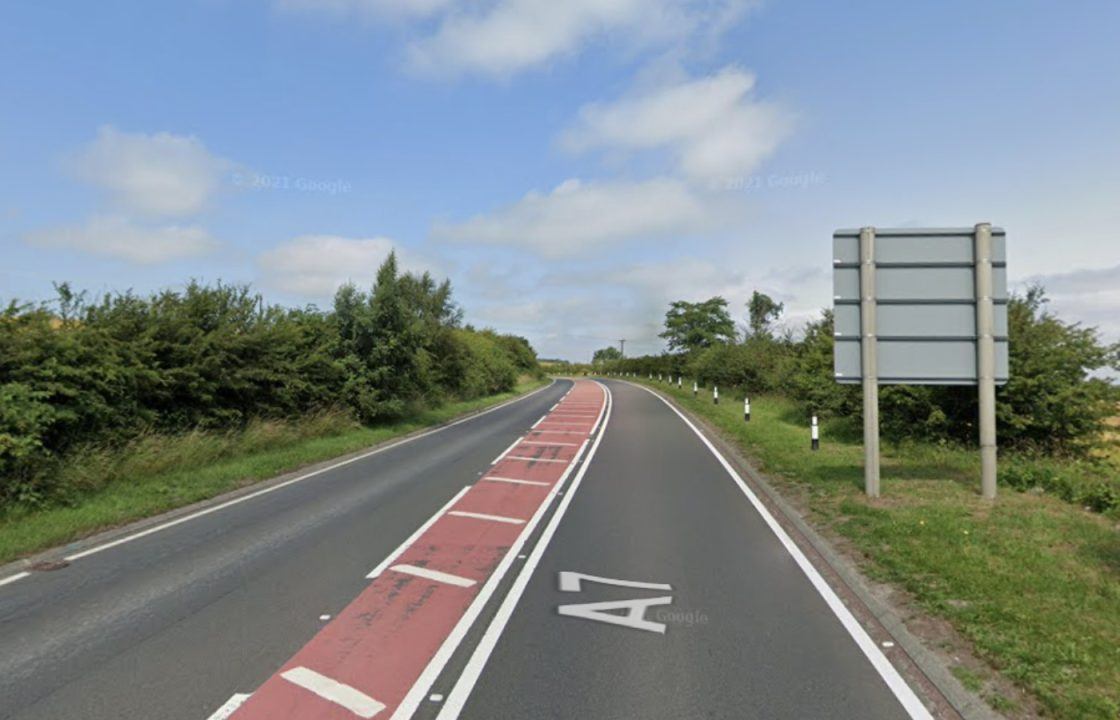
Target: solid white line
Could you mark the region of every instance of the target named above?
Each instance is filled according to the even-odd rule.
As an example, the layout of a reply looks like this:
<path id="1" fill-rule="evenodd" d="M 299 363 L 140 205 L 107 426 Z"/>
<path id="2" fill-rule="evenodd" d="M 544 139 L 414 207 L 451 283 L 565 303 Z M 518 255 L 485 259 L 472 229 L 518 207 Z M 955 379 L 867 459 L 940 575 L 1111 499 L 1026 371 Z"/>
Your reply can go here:
<path id="1" fill-rule="evenodd" d="M 30 572 L 23 571 L 12 575 L 2 579 L 0 579 L 0 586 L 17 581 L 30 576 Z"/>
<path id="2" fill-rule="evenodd" d="M 543 434 L 547 433 L 552 434 L 570 434 L 583 435 L 584 433 L 580 431 L 568 430 L 531 430 L 530 432 L 538 434 Z"/>
<path id="3" fill-rule="evenodd" d="M 460 576 L 426 568 L 405 564 L 397 564 L 388 569 L 400 573 L 412 575 L 426 579 L 465 588 L 474 586 L 478 581 Z"/>
<path id="4" fill-rule="evenodd" d="M 539 481 L 516 479 L 497 476 L 485 476 L 480 480 L 506 483 L 549 487 L 550 483 Z"/>
<path id="5" fill-rule="evenodd" d="M 701 431 L 680 411 L 659 394 L 640 385 L 635 385 L 655 396 L 667 406 L 693 431 L 716 458 L 774 533 L 848 632 L 910 716 L 916 720 L 932 720 L 932 716 L 921 701 L 820 574 L 737 472 Z"/>
<path id="6" fill-rule="evenodd" d="M 232 715 L 251 695 L 246 693 L 234 693 L 229 700 L 214 712 L 207 720 L 228 720 Z"/>
<path id="7" fill-rule="evenodd" d="M 376 578 L 409 547 L 448 510 L 455 505 L 464 494 L 469 491 L 471 486 L 465 486 L 453 497 L 424 523 L 398 547 L 378 564 L 365 578 L 370 579 Z"/>
<path id="8" fill-rule="evenodd" d="M 520 436 L 512 442 L 510 445 L 491 462 L 491 465 L 495 464 L 499 461 L 507 454 L 517 446 L 522 440 L 525 436 Z"/>
<path id="9" fill-rule="evenodd" d="M 373 698 L 350 686 L 337 681 L 304 667 L 295 667 L 281 674 L 284 679 L 350 711 L 361 718 L 372 718 L 386 707 Z"/>
<path id="10" fill-rule="evenodd" d="M 612 402 L 609 388 L 601 385 L 607 400 L 603 403 L 602 432 L 597 436 L 588 453 L 586 460 L 574 478 L 569 490 L 563 497 L 550 520 L 489 625 L 440 711 L 437 720 L 452 720 L 458 717 L 519 601 L 533 573 L 557 529 L 588 469 L 605 434 Z"/>
<path id="11" fill-rule="evenodd" d="M 520 444 L 524 445 L 547 446 L 557 446 L 578 447 L 578 443 L 551 442 L 547 441 L 541 441 L 523 440 Z"/>
<path id="12" fill-rule="evenodd" d="M 230 507 L 278 490 L 288 486 L 384 452 L 478 418 L 520 401 L 527 399 L 551 387 L 551 384 L 523 396 L 515 398 L 494 407 L 448 424 L 370 451 L 254 492 L 147 529 L 65 557 L 66 561 L 71 562 L 192 520 Z"/>
<path id="13" fill-rule="evenodd" d="M 521 525 L 525 523 L 523 519 L 465 511 L 449 511 L 448 515 L 467 518 L 471 518 L 484 520 L 503 523 Z"/>
<path id="14" fill-rule="evenodd" d="M 501 560 L 473 601 L 396 709 L 390 720 L 406 720 L 413 715 L 448 662 L 517 557 L 526 542 L 579 461 L 588 445 L 586 440 L 546 498 Z M 604 395 L 610 391 L 600 385 Z"/>
<path id="15" fill-rule="evenodd" d="M 551 421 L 548 426 L 549 428 L 558 427 L 572 427 L 581 428 L 586 426 L 582 423 L 572 423 Z"/>
<path id="16" fill-rule="evenodd" d="M 510 460 L 519 460 L 533 462 L 560 463 L 568 463 L 570 460 L 540 458 L 532 457 L 508 455 L 505 459 Z"/>
<path id="17" fill-rule="evenodd" d="M 535 429 L 536 427 L 544 421 L 547 416 L 547 414 L 541 416 L 531 427 L 531 429 Z"/>

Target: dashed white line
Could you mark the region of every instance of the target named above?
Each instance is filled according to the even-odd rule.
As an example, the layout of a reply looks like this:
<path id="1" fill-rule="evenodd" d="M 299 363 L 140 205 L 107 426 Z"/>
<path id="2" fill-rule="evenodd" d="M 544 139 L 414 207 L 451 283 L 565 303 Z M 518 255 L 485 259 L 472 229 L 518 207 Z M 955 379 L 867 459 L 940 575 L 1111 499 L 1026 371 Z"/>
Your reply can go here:
<path id="1" fill-rule="evenodd" d="M 230 697 L 230 699 L 213 713 L 207 720 L 228 720 L 237 709 L 248 700 L 251 695 L 246 693 L 236 693 Z"/>
<path id="2" fill-rule="evenodd" d="M 284 679 L 346 709 L 361 718 L 371 718 L 386 708 L 384 704 L 348 685 L 301 666 L 293 668 L 281 674 Z"/>
<path id="3" fill-rule="evenodd" d="M 477 519 L 503 523 L 520 525 L 525 523 L 525 520 L 517 518 L 465 511 L 454 511 L 448 511 L 448 515 L 460 517 Z"/>
<path id="4" fill-rule="evenodd" d="M 366 576 L 367 579 L 372 579 L 378 576 L 425 532 L 448 510 L 456 504 L 469 490 L 471 486 L 465 486 L 400 545 Z"/>
<path id="5" fill-rule="evenodd" d="M 500 461 L 503 457 L 511 451 L 523 440 L 524 436 L 520 436 L 516 439 L 491 462 L 491 465 L 495 464 Z"/>
<path id="6" fill-rule="evenodd" d="M 517 479 L 499 476 L 485 476 L 480 480 L 506 483 L 548 487 L 551 483 L 540 481 Z"/>
<path id="7" fill-rule="evenodd" d="M 391 566 L 390 570 L 401 573 L 412 575 L 433 581 L 466 588 L 477 584 L 476 580 L 459 576 L 452 574 L 430 569 L 407 564 L 399 564 Z"/>
<path id="8" fill-rule="evenodd" d="M 0 586 L 28 577 L 32 573 L 24 571 L 7 577 L 1 580 L 0 581 Z"/>

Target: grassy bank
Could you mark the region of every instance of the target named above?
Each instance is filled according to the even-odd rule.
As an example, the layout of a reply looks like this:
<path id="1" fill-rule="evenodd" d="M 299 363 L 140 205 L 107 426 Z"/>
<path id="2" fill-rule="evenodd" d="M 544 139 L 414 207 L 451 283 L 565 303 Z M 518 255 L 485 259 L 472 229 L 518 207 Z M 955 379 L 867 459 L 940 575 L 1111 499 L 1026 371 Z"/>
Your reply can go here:
<path id="1" fill-rule="evenodd" d="M 495 405 L 545 384 L 549 381 L 524 378 L 512 392 L 469 401 L 450 403 L 396 423 L 373 427 L 362 426 L 343 414 L 322 414 L 298 423 L 260 422 L 234 433 L 193 433 L 176 436 L 148 436 L 137 440 L 124 449 L 88 451 L 70 459 L 62 469 L 67 486 L 76 488 L 70 504 L 39 509 L 9 508 L 0 513 L 0 563 L 78 539 L 92 533 L 203 500 L 310 464 L 352 452 Z"/>
<path id="2" fill-rule="evenodd" d="M 1048 715 L 1056 718 L 1116 720 L 1120 713 L 1120 530 L 1115 513 L 1100 515 L 1046 493 L 1018 492 L 1004 487 L 995 506 L 979 499 L 979 455 L 972 450 L 916 444 L 882 448 L 882 498 L 872 501 L 862 494 L 862 448 L 848 426 L 823 427 L 821 451 L 811 453 L 808 423 L 784 398 L 752 397 L 752 422 L 742 421 L 742 397 L 725 394 L 721 405 L 713 406 L 710 391 L 693 400 L 691 390 L 645 382 L 671 395 L 684 407 L 709 420 L 758 463 L 782 491 L 807 509 L 810 519 L 827 533 L 850 540 L 867 575 L 905 588 L 926 611 L 948 620 L 992 667 L 1035 697 Z M 962 666 L 954 671 L 980 690 L 995 708 L 1013 717 L 1027 712 L 988 688 L 983 677 Z M 1009 458 L 1005 461 L 1029 465 L 1029 459 Z"/>

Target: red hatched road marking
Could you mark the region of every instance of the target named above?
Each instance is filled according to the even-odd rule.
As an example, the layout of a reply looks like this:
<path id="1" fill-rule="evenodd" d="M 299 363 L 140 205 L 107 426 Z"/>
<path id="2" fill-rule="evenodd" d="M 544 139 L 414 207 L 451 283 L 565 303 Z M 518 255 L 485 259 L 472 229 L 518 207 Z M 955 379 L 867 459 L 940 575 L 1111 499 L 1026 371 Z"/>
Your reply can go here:
<path id="1" fill-rule="evenodd" d="M 473 486 L 406 548 L 350 604 L 273 675 L 231 716 L 233 720 L 340 720 L 361 717 L 388 718 L 396 712 L 411 713 L 405 700 L 416 695 L 414 688 L 434 657 L 483 589 L 510 550 L 531 529 L 531 522 L 551 499 L 597 425 L 606 401 L 605 392 L 594 382 L 580 380 L 552 411 L 562 413 L 567 407 L 597 405 L 599 412 L 581 421 L 565 417 L 564 430 L 534 430 L 508 449 L 488 471 L 486 475 L 523 482 L 481 482 Z M 549 445 L 548 438 L 558 439 L 558 445 Z"/>

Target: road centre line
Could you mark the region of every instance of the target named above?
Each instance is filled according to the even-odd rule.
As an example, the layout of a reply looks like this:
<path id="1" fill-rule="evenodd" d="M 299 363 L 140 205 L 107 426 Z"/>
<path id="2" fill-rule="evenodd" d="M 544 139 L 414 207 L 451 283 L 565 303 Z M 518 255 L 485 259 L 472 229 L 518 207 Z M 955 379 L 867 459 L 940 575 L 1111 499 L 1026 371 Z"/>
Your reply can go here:
<path id="1" fill-rule="evenodd" d="M 459 501 L 469 490 L 471 486 L 467 485 L 463 488 L 424 523 L 399 546 L 379 563 L 371 572 L 366 575 L 366 579 L 373 579 L 380 575 L 391 563 L 399 557 L 421 537 L 439 518 Z"/>
<path id="2" fill-rule="evenodd" d="M 529 538 L 574 469 L 579 463 L 589 445 L 589 439 L 584 441 L 572 460 L 518 537 L 510 547 L 459 621 L 447 637 L 396 709 L 390 720 L 409 720 L 424 700 L 432 685 L 443 671 L 452 656 L 497 588 Z M 605 415 L 610 409 L 610 390 L 596 381 L 605 398 L 600 415 Z"/>
<path id="3" fill-rule="evenodd" d="M 327 677 L 305 667 L 295 667 L 281 674 L 284 679 L 346 709 L 361 718 L 372 718 L 386 707 L 373 698 L 350 686 Z"/>
<path id="4" fill-rule="evenodd" d="M 495 614 L 442 707 L 436 720 L 452 720 L 458 717 L 509 620 L 526 587 L 566 512 L 593 459 L 604 436 L 613 403 L 610 389 L 596 382 L 603 389 L 606 399 L 598 424 L 602 424 L 602 430 L 595 439 L 584 462 L 575 476 L 568 491 L 562 498 L 558 506 Z M 512 549 L 508 557 L 514 557 L 518 549 Z"/>
<path id="5" fill-rule="evenodd" d="M 448 515 L 452 516 L 477 519 L 503 523 L 521 525 L 525 523 L 523 519 L 466 511 L 456 511 L 449 511 Z"/>
<path id="6" fill-rule="evenodd" d="M 369 451 L 262 489 L 137 532 L 64 557 L 65 562 L 73 562 L 103 551 L 251 500 L 303 481 L 429 436 L 489 414 L 513 404 L 526 400 L 552 387 L 557 382 L 553 380 L 550 384 L 524 395 L 510 400 L 483 411 Z M 22 571 L 14 574 L 0 580 L 0 586 L 31 576 L 30 572 Z"/>
<path id="7" fill-rule="evenodd" d="M 486 481 L 500 482 L 512 484 L 518 484 L 538 486 L 548 487 L 551 483 L 540 481 L 518 479 L 496 476 L 485 476 L 480 479 Z"/>
<path id="8" fill-rule="evenodd" d="M 423 567 L 420 567 L 408 564 L 397 564 L 388 569 L 392 571 L 415 576 L 442 583 L 465 588 L 474 586 L 478 582 L 472 579 Z"/>
<path id="9" fill-rule="evenodd" d="M 659 394 L 641 385 L 626 383 L 647 391 L 667 406 L 692 430 L 719 462 L 763 519 L 850 635 L 909 715 L 915 720 L 932 720 L 932 715 L 876 644 L 801 550 L 733 467 L 700 430 L 675 406 Z"/>

